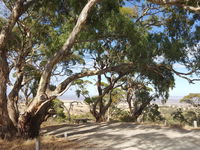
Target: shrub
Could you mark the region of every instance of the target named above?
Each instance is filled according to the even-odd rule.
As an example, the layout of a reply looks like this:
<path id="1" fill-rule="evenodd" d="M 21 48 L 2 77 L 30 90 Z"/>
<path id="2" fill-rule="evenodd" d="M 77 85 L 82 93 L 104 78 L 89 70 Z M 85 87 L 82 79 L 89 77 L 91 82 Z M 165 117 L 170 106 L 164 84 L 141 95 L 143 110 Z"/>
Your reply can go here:
<path id="1" fill-rule="evenodd" d="M 159 106 L 156 104 L 151 104 L 149 105 L 148 105 L 142 114 L 142 120 L 145 121 L 158 122 L 164 120 L 164 119 L 161 115 L 160 111 L 159 110 Z"/>
<path id="2" fill-rule="evenodd" d="M 58 99 L 54 99 L 56 100 L 53 100 L 52 104 L 52 108 L 54 109 L 56 116 L 56 118 L 63 119 L 65 119 L 66 115 L 65 117 L 64 108 L 63 107 L 64 103 Z"/>
<path id="3" fill-rule="evenodd" d="M 173 120 L 177 121 L 181 123 L 185 123 L 185 120 L 182 109 L 180 108 L 179 107 L 176 111 L 171 114 L 171 115 L 173 119 Z"/>
<path id="4" fill-rule="evenodd" d="M 121 114 L 120 121 L 127 122 L 133 122 L 134 120 L 132 116 L 127 112 L 123 112 L 125 113 L 122 115 Z"/>
<path id="5" fill-rule="evenodd" d="M 113 105 L 110 107 L 110 115 L 112 120 L 117 120 L 127 122 L 131 122 L 132 121 L 130 115 L 128 111 L 124 110 Z"/>
<path id="6" fill-rule="evenodd" d="M 188 111 L 184 113 L 185 122 L 189 125 L 193 125 L 193 123 L 196 119 L 197 121 L 197 116 L 195 112 L 193 111 Z"/>

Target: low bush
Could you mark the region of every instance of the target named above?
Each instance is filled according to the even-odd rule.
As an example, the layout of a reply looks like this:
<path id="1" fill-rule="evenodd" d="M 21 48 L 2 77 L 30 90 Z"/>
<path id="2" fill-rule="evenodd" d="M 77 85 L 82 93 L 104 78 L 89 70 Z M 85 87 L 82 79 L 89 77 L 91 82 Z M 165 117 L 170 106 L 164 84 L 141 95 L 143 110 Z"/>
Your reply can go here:
<path id="1" fill-rule="evenodd" d="M 172 118 L 175 123 L 183 126 L 186 125 L 193 126 L 193 122 L 196 120 L 198 123 L 199 125 L 200 121 L 200 115 L 198 115 L 198 113 L 193 110 L 184 111 L 180 108 L 179 108 L 171 114 Z"/>
<path id="2" fill-rule="evenodd" d="M 53 115 L 52 113 L 53 118 L 59 122 L 63 122 L 66 121 L 66 114 L 65 116 L 63 105 L 64 105 L 63 102 L 58 99 L 56 99 L 52 101 L 52 108 L 54 111 Z"/>
<path id="3" fill-rule="evenodd" d="M 171 114 L 171 115 L 173 119 L 174 120 L 181 123 L 181 124 L 185 123 L 185 120 L 182 109 L 180 108 L 178 108 L 178 109 Z"/>
<path id="4" fill-rule="evenodd" d="M 183 114 L 185 121 L 185 123 L 191 126 L 192 126 L 194 121 L 196 120 L 197 122 L 197 116 L 195 112 L 193 111 L 186 111 L 188 112 L 184 112 Z"/>
<path id="5" fill-rule="evenodd" d="M 143 121 L 158 122 L 163 121 L 164 119 L 162 116 L 160 111 L 159 110 L 159 106 L 156 104 L 151 104 L 147 107 L 146 108 L 142 114 L 142 117 L 141 117 Z"/>

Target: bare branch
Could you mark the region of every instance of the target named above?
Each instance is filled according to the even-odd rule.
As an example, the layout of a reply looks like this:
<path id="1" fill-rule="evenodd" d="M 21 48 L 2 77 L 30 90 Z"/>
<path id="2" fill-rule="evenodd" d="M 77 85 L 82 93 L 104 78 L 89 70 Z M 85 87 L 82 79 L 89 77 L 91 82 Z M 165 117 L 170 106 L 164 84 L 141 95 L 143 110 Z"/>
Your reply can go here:
<path id="1" fill-rule="evenodd" d="M 125 71 L 131 71 L 135 68 L 134 63 L 125 63 L 115 66 L 111 67 L 107 67 L 107 68 L 101 70 L 97 70 L 87 71 L 80 73 L 75 74 L 71 76 L 66 79 L 61 83 L 59 84 L 53 93 L 50 94 L 52 95 L 57 95 L 63 91 L 65 90 L 65 89 L 71 82 L 83 77 L 97 75 L 103 74 L 107 72 L 112 72 L 123 73 Z"/>
<path id="2" fill-rule="evenodd" d="M 150 2 L 160 5 L 172 6 L 172 5 L 183 8 L 183 9 L 187 10 L 192 11 L 198 14 L 200 13 L 200 8 L 197 2 L 197 6 L 194 6 L 188 5 L 188 2 L 190 1 L 192 2 L 193 0 L 147 0 Z"/>

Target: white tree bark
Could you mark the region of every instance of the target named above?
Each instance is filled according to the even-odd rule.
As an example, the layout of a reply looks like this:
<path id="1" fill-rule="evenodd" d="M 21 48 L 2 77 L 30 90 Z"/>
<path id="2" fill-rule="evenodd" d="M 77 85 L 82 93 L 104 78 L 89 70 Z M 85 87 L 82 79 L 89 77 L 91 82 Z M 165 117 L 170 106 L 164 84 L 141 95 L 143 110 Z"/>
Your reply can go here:
<path id="1" fill-rule="evenodd" d="M 72 48 L 79 33 L 83 27 L 88 17 L 90 11 L 99 0 L 89 0 L 81 12 L 79 16 L 76 24 L 68 38 L 60 50 L 54 54 L 54 56 L 49 59 L 41 76 L 37 92 L 37 94 L 33 101 L 27 110 L 27 112 L 30 112 L 34 110 L 36 106 L 39 106 L 45 99 L 47 100 L 48 98 L 46 94 L 47 94 L 48 86 L 49 84 L 52 71 L 55 65 L 65 57 L 70 57 L 71 53 L 71 48 Z"/>

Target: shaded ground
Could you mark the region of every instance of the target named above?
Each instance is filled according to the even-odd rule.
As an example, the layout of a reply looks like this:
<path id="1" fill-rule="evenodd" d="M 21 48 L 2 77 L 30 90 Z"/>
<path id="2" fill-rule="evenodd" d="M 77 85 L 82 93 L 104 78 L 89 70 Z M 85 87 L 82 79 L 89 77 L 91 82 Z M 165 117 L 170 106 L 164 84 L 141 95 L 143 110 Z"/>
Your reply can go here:
<path id="1" fill-rule="evenodd" d="M 52 128 L 45 128 L 46 135 L 54 135 L 58 137 L 63 137 L 66 132 L 69 140 L 75 141 L 81 145 L 83 145 L 79 148 L 73 148 L 76 149 L 80 149 L 103 150 L 148 150 L 200 150 L 200 130 L 188 130 L 172 128 L 163 127 L 157 126 L 143 125 L 139 125 L 132 123 L 115 123 L 109 124 L 105 123 L 101 124 L 96 124 L 92 124 L 72 125 L 61 125 L 58 129 L 56 126 Z"/>
<path id="2" fill-rule="evenodd" d="M 200 130 L 188 130 L 147 125 L 139 125 L 132 123 L 104 123 L 100 124 L 90 123 L 89 124 L 71 125 L 67 124 L 47 126 L 42 129 L 41 150 L 200 150 Z M 35 150 L 35 140 L 31 140 L 25 141 L 21 140 L 17 140 L 10 142 L 0 140 L 0 150 Z M 64 134 L 67 134 L 68 138 L 64 138 Z"/>

